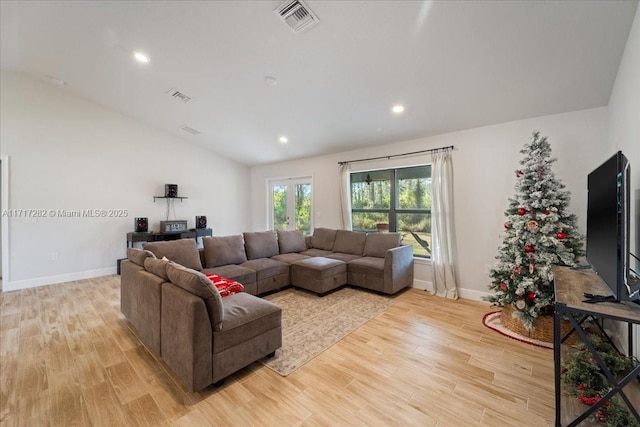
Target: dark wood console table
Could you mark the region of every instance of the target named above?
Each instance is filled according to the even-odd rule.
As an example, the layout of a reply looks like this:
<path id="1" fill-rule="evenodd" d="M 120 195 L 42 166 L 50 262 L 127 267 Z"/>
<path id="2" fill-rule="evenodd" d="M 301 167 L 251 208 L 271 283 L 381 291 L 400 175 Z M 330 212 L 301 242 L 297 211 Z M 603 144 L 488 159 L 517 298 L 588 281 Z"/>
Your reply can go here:
<path id="1" fill-rule="evenodd" d="M 131 232 L 127 233 L 127 247 L 130 248 L 137 242 L 147 242 L 160 241 L 173 240 L 187 238 L 192 238 L 197 239 L 201 237 L 212 236 L 212 229 L 208 228 L 203 229 L 193 229 L 182 232 L 174 232 L 170 233 L 164 232 Z"/>
<path id="2" fill-rule="evenodd" d="M 604 302 L 594 304 L 583 302 L 585 293 L 600 295 L 611 295 L 610 291 L 597 274 L 592 270 L 575 270 L 568 267 L 555 267 L 554 272 L 555 293 L 554 314 L 554 365 L 555 387 L 555 426 L 576 426 L 584 421 L 586 425 L 591 425 L 587 418 L 592 415 L 612 397 L 617 394 L 639 422 L 640 420 L 636 407 L 640 386 L 636 380 L 640 375 L 640 363 L 621 380 L 616 380 L 604 365 L 602 359 L 589 339 L 582 326 L 583 321 L 588 318 L 616 320 L 627 324 L 629 337 L 629 353 L 633 348 L 633 324 L 640 325 L 640 306 L 634 307 L 621 303 Z M 561 359 L 564 351 L 568 351 L 568 347 L 562 344 L 569 334 L 563 337 L 560 328 L 560 323 L 563 316 L 568 318 L 577 334 L 598 363 L 609 383 L 610 391 L 599 402 L 592 406 L 583 405 L 573 396 L 563 395 L 561 380 Z"/>

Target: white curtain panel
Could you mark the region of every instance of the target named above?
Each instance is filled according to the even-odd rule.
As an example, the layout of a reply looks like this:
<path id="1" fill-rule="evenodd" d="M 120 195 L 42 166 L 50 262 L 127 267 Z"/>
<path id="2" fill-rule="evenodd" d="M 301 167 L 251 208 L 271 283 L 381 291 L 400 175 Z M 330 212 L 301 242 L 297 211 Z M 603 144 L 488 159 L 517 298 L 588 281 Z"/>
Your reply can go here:
<path id="1" fill-rule="evenodd" d="M 340 196 L 342 219 L 342 228 L 345 230 L 352 230 L 351 204 L 350 177 L 351 169 L 349 163 L 340 164 Z"/>
<path id="2" fill-rule="evenodd" d="M 457 299 L 458 295 L 455 274 L 454 242 L 453 197 L 452 163 L 450 150 L 432 154 L 432 262 L 434 290 L 433 294 L 443 297 Z"/>

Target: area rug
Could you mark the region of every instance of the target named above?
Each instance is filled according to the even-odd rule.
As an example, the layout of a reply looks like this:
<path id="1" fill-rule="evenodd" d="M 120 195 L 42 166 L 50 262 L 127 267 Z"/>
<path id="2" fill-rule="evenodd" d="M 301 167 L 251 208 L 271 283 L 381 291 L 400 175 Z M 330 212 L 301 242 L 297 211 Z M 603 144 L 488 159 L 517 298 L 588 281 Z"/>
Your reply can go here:
<path id="1" fill-rule="evenodd" d="M 292 288 L 264 297 L 282 308 L 283 345 L 272 359 L 264 359 L 262 363 L 283 376 L 287 376 L 369 320 L 382 313 L 396 299 L 392 296 L 385 296 L 354 288 L 344 287 L 321 298 L 313 293 Z"/>
<path id="2" fill-rule="evenodd" d="M 486 314 L 483 318 L 483 324 L 489 328 L 505 336 L 518 341 L 535 346 L 549 349 L 553 349 L 553 344 L 548 342 L 536 340 L 519 334 L 503 326 L 500 321 L 501 311 L 495 311 Z"/>

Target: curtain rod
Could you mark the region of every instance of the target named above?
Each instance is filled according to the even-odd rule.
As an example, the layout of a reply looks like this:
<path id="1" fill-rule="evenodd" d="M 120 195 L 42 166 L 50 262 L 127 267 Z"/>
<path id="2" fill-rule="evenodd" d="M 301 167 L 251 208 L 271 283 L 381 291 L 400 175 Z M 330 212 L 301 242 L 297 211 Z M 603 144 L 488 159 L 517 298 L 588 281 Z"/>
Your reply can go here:
<path id="1" fill-rule="evenodd" d="M 440 151 L 453 150 L 455 146 L 449 146 L 432 149 L 423 150 L 399 154 L 384 156 L 369 158 L 338 162 L 339 166 L 340 165 L 359 162 L 376 160 L 385 159 L 390 159 L 394 157 L 399 157 L 412 155 L 424 153 L 431 153 Z"/>

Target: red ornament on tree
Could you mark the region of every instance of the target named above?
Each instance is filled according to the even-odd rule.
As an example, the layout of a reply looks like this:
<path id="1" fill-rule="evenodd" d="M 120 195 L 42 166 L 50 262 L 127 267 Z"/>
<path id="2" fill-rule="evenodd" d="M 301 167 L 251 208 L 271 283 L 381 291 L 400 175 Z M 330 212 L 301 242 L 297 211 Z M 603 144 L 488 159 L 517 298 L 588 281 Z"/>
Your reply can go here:
<path id="1" fill-rule="evenodd" d="M 503 290 L 501 291 L 506 292 L 508 288 L 508 286 L 503 282 L 502 281 L 499 285 L 500 290 Z"/>
<path id="2" fill-rule="evenodd" d="M 528 300 L 530 301 L 534 301 L 536 299 L 537 295 L 533 292 L 528 292 L 527 295 Z"/>
<path id="3" fill-rule="evenodd" d="M 517 265 L 513 267 L 513 273 L 515 274 L 519 274 L 521 270 L 521 267 L 518 265 Z"/>
<path id="4" fill-rule="evenodd" d="M 567 238 L 567 234 L 563 232 L 558 232 L 556 236 L 558 239 L 563 240 Z"/>
<path id="5" fill-rule="evenodd" d="M 524 174 L 522 170 L 516 170 L 516 175 L 518 178 L 523 176 Z"/>
<path id="6" fill-rule="evenodd" d="M 526 245 L 524 248 L 525 252 L 526 252 L 530 253 L 534 251 L 534 247 L 531 245 Z"/>
<path id="7" fill-rule="evenodd" d="M 504 228 L 507 230 L 510 229 L 511 225 L 509 222 L 505 222 L 504 224 Z"/>
<path id="8" fill-rule="evenodd" d="M 550 210 L 548 209 L 549 208 L 545 209 L 545 214 L 548 215 L 550 214 Z"/>
<path id="9" fill-rule="evenodd" d="M 519 208 L 517 211 L 517 214 L 521 216 L 525 215 L 527 211 L 527 210 L 523 208 Z"/>

